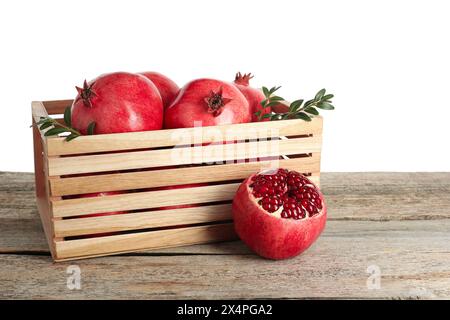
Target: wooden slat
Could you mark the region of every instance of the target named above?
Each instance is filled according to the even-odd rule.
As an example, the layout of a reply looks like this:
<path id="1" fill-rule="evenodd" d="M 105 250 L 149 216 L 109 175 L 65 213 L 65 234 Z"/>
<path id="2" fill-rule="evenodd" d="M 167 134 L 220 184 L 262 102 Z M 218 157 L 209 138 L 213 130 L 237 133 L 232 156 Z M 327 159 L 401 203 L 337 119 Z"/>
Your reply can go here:
<path id="1" fill-rule="evenodd" d="M 201 183 L 230 180 L 243 179 L 251 174 L 259 171 L 277 164 L 279 167 L 298 170 L 303 173 L 319 173 L 320 167 L 320 153 L 315 153 L 310 157 L 281 160 L 217 165 L 213 167 L 209 166 L 202 166 L 190 168 L 182 168 L 124 173 L 109 174 L 90 176 L 66 178 L 51 178 L 50 183 L 51 193 L 55 196 L 79 194 L 108 191 L 125 190 L 177 185 L 193 183 Z"/>
<path id="2" fill-rule="evenodd" d="M 56 138 L 49 140 L 49 156 L 92 153 L 121 150 L 128 150 L 172 146 L 176 145 L 215 141 L 247 139 L 256 137 L 261 138 L 279 136 L 303 135 L 308 134 L 320 135 L 322 131 L 322 125 L 323 121 L 321 117 L 316 117 L 310 122 L 306 122 L 298 119 L 269 122 L 260 122 L 209 127 L 188 128 L 114 134 L 107 134 L 88 136 L 83 136 L 69 142 L 65 142 L 63 138 Z M 217 135 L 222 139 L 218 140 Z"/>
<path id="3" fill-rule="evenodd" d="M 140 250 L 170 247 L 229 240 L 236 239 L 233 226 L 230 222 L 226 224 L 183 228 L 166 230 L 137 233 L 77 240 L 61 241 L 56 241 L 56 249 L 58 253 L 57 260 L 63 260 L 67 258 L 81 258 L 96 255 L 110 254 Z"/>
<path id="4" fill-rule="evenodd" d="M 171 165 L 181 165 L 206 162 L 228 161 L 238 159 L 252 158 L 256 156 L 262 157 L 269 156 L 287 155 L 320 152 L 321 148 L 321 136 L 316 136 L 312 137 L 272 141 L 263 141 L 235 144 L 201 146 L 189 148 L 177 149 L 169 149 L 146 151 L 118 153 L 100 155 L 48 158 L 50 175 L 51 176 L 112 171 L 166 166 Z M 185 152 L 184 156 L 181 152 Z"/>
<path id="5" fill-rule="evenodd" d="M 49 189 L 47 169 L 45 165 L 45 140 L 43 140 L 35 121 L 33 118 L 33 134 L 34 156 L 35 180 L 35 187 L 36 203 L 49 247 L 53 257 L 55 257 L 54 227 L 54 226 L 51 220 L 51 209 L 49 199 Z M 39 113 L 35 116 L 38 117 Z"/>
<path id="6" fill-rule="evenodd" d="M 43 103 L 39 101 L 33 101 L 31 105 L 32 105 L 32 115 L 33 119 L 35 122 L 39 122 L 42 116 L 43 117 L 48 117 L 49 114 L 48 113 Z"/>
<path id="7" fill-rule="evenodd" d="M 53 101 L 44 101 L 43 103 L 48 113 L 48 114 L 52 115 L 57 114 L 64 114 L 65 108 L 72 105 L 73 100 L 55 100 Z"/>
<path id="8" fill-rule="evenodd" d="M 180 205 L 200 203 L 205 203 L 228 200 L 232 200 L 239 184 L 235 183 L 231 184 L 189 188 L 143 192 L 115 195 L 100 197 L 85 198 L 51 201 L 54 217 L 65 217 L 90 214 L 91 213 L 100 213 L 155 208 L 176 205 Z"/>
<path id="9" fill-rule="evenodd" d="M 48 117 L 48 114 L 42 102 L 37 101 L 33 101 L 32 104 L 32 114 L 33 126 L 37 126 L 35 125 L 40 121 L 41 117 Z M 44 137 L 45 132 L 49 130 L 51 128 L 46 128 L 48 129 L 41 130 L 37 129 L 40 134 L 41 138 L 43 141 L 43 143 L 46 143 L 46 137 Z"/>
<path id="10" fill-rule="evenodd" d="M 122 231 L 145 229 L 170 226 L 206 223 L 229 220 L 232 219 L 231 212 L 231 204 L 223 204 L 221 205 L 215 205 L 187 208 L 167 210 L 163 210 L 126 214 L 85 218 L 58 220 L 54 222 L 55 233 L 56 237 L 63 237 L 92 234 Z"/>

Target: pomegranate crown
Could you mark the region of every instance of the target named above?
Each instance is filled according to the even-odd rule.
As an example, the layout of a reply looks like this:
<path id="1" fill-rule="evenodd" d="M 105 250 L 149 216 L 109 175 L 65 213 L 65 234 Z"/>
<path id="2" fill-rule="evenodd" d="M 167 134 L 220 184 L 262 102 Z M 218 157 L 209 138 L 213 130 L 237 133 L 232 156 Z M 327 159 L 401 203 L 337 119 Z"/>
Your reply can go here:
<path id="1" fill-rule="evenodd" d="M 95 83 L 95 82 L 90 83 L 92 84 L 88 84 L 86 80 L 84 80 L 83 87 L 84 88 L 81 88 L 77 86 L 75 87 L 78 93 L 78 96 L 75 102 L 79 101 L 81 99 L 83 100 L 83 104 L 87 107 L 92 108 L 92 103 L 91 98 L 97 96 L 97 94 L 92 88 Z"/>
<path id="2" fill-rule="evenodd" d="M 207 105 L 208 109 L 207 108 L 208 113 L 212 113 L 215 117 L 221 114 L 225 105 L 233 99 L 229 98 L 223 97 L 223 89 L 221 86 L 218 91 L 211 90 L 209 95 L 206 97 L 204 99 Z"/>
<path id="3" fill-rule="evenodd" d="M 251 73 L 245 74 L 242 75 L 241 72 L 238 72 L 235 77 L 234 83 L 247 86 L 249 85 L 250 78 L 251 80 L 254 76 Z"/>

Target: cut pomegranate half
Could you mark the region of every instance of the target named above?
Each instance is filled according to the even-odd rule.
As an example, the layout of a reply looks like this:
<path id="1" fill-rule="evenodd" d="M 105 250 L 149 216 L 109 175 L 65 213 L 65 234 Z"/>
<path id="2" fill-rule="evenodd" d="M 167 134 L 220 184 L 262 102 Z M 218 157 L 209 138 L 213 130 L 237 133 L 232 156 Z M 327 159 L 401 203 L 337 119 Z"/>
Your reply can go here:
<path id="1" fill-rule="evenodd" d="M 326 220 L 326 207 L 320 190 L 305 176 L 297 172 L 284 169 L 277 169 L 252 175 L 241 184 L 233 200 L 233 217 L 236 231 L 239 236 L 253 251 L 266 258 L 277 259 L 289 258 L 298 255 L 309 247 L 317 238 L 324 228 Z"/>

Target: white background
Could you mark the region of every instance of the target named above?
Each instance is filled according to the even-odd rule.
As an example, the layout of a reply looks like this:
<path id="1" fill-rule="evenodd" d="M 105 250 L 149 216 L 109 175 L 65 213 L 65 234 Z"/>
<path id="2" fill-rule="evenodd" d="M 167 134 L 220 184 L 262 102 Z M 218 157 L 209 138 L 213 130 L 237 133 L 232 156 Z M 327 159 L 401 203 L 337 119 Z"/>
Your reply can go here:
<path id="1" fill-rule="evenodd" d="M 429 0 L 425 1 L 352 1 L 348 0 L 332 1 L 233 1 L 168 1 L 30 1 L 0 1 L 0 90 L 1 94 L 0 133 L 0 171 L 33 171 L 33 163 L 30 121 L 30 101 L 74 98 L 75 86 L 104 72 L 153 70 L 163 72 L 181 85 L 194 78 L 207 77 L 232 80 L 236 71 L 253 72 L 256 76 L 252 85 L 283 85 L 279 94 L 290 100 L 301 97 L 308 98 L 323 86 L 335 95 L 336 111 L 325 112 L 322 171 L 450 171 L 449 132 L 450 110 L 450 6 L 448 1 Z"/>

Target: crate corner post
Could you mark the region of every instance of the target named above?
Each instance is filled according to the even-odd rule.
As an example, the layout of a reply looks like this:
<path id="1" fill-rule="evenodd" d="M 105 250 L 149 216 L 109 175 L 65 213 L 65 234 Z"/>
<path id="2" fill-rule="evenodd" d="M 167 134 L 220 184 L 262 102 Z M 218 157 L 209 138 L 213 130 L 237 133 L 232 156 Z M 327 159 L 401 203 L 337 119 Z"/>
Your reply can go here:
<path id="1" fill-rule="evenodd" d="M 57 259 L 56 245 L 54 237 L 54 230 L 52 221 L 52 217 L 50 201 L 49 185 L 46 159 L 47 159 L 46 153 L 47 139 L 39 129 L 37 123 L 41 117 L 46 117 L 48 115 L 43 103 L 38 101 L 32 101 L 32 125 L 33 137 L 35 181 L 35 191 L 37 208 L 43 227 L 47 242 L 49 246 L 50 252 L 54 260 Z"/>

